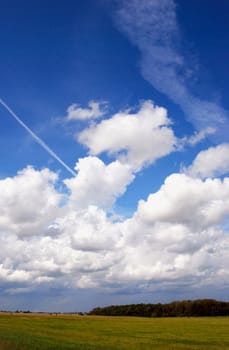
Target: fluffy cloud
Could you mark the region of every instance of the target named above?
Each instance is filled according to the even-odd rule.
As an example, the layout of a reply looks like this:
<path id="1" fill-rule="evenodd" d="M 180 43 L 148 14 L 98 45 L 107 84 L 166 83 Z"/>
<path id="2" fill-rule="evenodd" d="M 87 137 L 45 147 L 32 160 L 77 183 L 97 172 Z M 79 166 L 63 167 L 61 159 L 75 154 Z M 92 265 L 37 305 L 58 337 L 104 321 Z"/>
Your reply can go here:
<path id="1" fill-rule="evenodd" d="M 178 223 L 187 225 L 195 230 L 198 229 L 204 229 L 220 222 L 229 214 L 229 179 L 225 178 L 224 180 L 216 179 L 208 179 L 204 181 L 192 178 L 184 174 L 173 174 L 167 178 L 164 184 L 158 192 L 150 195 L 146 201 L 140 201 L 137 214 L 144 222 L 151 223 L 159 221 L 173 223 Z"/>
<path id="2" fill-rule="evenodd" d="M 74 210 L 70 211 L 63 217 L 58 219 L 59 228 L 63 234 L 68 236 L 70 240 L 71 247 L 75 250 L 83 252 L 91 252 L 102 251 L 102 255 L 103 254 L 110 251 L 110 253 L 114 250 L 119 240 L 121 234 L 120 229 L 120 223 L 113 223 L 111 219 L 107 218 L 106 213 L 102 210 L 95 206 L 90 206 L 85 210 Z"/>
<path id="3" fill-rule="evenodd" d="M 111 208 L 114 203 L 116 198 L 125 192 L 127 185 L 135 178 L 130 168 L 127 164 L 121 164 L 118 160 L 106 165 L 98 157 L 89 157 L 83 158 L 78 161 L 75 168 L 78 174 L 75 178 L 68 179 L 64 181 L 71 192 L 70 201 L 77 208 L 86 208 L 90 205 L 95 205 L 107 208 Z"/>
<path id="4" fill-rule="evenodd" d="M 32 167 L 28 167 L 21 171 L 14 177 L 0 180 L 0 230 L 4 232 L 12 232 L 20 236 L 31 235 L 40 235 L 45 229 L 48 234 L 48 226 L 55 218 L 58 212 L 59 203 L 61 199 L 60 194 L 55 189 L 53 184 L 57 179 L 57 175 L 47 169 L 40 171 L 35 171 Z"/>
<path id="5" fill-rule="evenodd" d="M 195 159 L 190 167 L 186 170 L 190 175 L 203 177 L 203 178 L 216 176 L 224 174 L 229 172 L 229 144 L 221 144 L 219 145 L 200 152 Z"/>
<path id="6" fill-rule="evenodd" d="M 47 236 L 44 231 L 38 236 L 33 235 L 21 237 L 15 235 L 11 232 L 5 233 L 1 231 L 0 240 L 1 247 L 0 258 L 0 280 L 6 283 L 6 287 L 13 282 L 17 290 L 26 287 L 28 282 L 31 288 L 36 288 L 36 286 L 42 284 L 47 287 L 52 286 L 52 288 L 59 285 L 66 288 L 88 287 L 99 286 L 107 271 L 120 260 L 121 254 L 116 247 L 120 236 L 119 223 L 114 223 L 106 217 L 106 213 L 96 207 L 91 206 L 85 210 L 76 211 L 64 208 L 62 212 L 56 218 L 56 230 L 58 230 L 58 235 L 52 236 Z"/>
<path id="7" fill-rule="evenodd" d="M 58 206 L 60 195 L 55 188 L 56 176 L 48 170 L 36 171 L 31 168 L 26 168 L 13 178 L 1 180 L 1 191 L 4 202 L 1 202 L 0 269 L 0 278 L 10 290 L 22 291 L 29 286 L 34 289 L 38 285 L 67 288 L 132 288 L 146 289 L 160 281 L 160 285 L 171 286 L 181 282 L 193 289 L 195 285 L 222 284 L 227 275 L 229 241 L 226 232 L 226 220 L 229 214 L 229 179 L 208 179 L 204 181 L 184 174 L 171 174 L 158 191 L 149 195 L 148 200 L 140 201 L 136 212 L 131 218 L 117 222 L 108 217 L 105 211 L 95 206 L 90 205 L 83 208 L 74 207 L 71 196 L 67 202 Z M 106 165 L 97 163 L 97 158 L 89 157 L 86 162 L 96 161 L 95 164 L 102 167 L 102 179 L 107 171 Z M 7 226 L 2 224 L 2 218 L 6 218 Z M 52 234 L 46 234 L 52 226 Z M 73 196 L 77 197 L 77 190 Z M 72 183 L 67 184 L 74 187 Z"/>
<path id="8" fill-rule="evenodd" d="M 90 101 L 88 104 L 89 108 L 82 108 L 77 104 L 73 104 L 68 107 L 66 119 L 69 121 L 74 120 L 86 120 L 91 119 L 98 118 L 102 116 L 106 113 L 106 111 L 104 107 L 106 106 L 106 103 L 102 102 Z"/>
<path id="9" fill-rule="evenodd" d="M 170 126 L 171 122 L 168 118 L 166 110 L 161 107 L 154 106 L 152 101 L 145 101 L 142 105 L 138 113 L 130 114 L 128 112 L 118 113 L 109 119 L 105 120 L 98 124 L 92 125 L 87 129 L 83 130 L 78 136 L 78 141 L 85 145 L 89 148 L 90 154 L 95 155 L 105 152 L 117 156 L 120 162 L 127 163 L 132 166 L 135 170 L 139 170 L 143 166 L 154 162 L 159 158 L 169 154 L 174 151 L 177 140 Z"/>
<path id="10" fill-rule="evenodd" d="M 208 283 L 216 278 L 222 279 L 222 271 L 229 262 L 226 252 L 229 242 L 228 238 L 220 227 L 227 220 L 229 213 L 229 181 L 228 177 L 222 181 L 218 179 L 203 181 L 199 179 L 194 179 L 184 174 L 173 174 L 167 178 L 164 184 L 159 191 L 150 195 L 146 201 L 140 201 L 135 215 L 123 223 L 123 235 L 121 240 L 125 258 L 122 263 L 122 268 L 117 271 L 115 276 L 125 280 L 152 281 L 177 281 L 184 281 L 188 278 L 190 285 L 194 283 Z"/>
<path id="11" fill-rule="evenodd" d="M 75 166 L 76 176 L 61 181 L 65 186 L 58 186 L 58 176 L 47 168 L 39 171 L 31 167 L 26 168 L 13 177 L 0 180 L 0 280 L 8 293 L 18 293 L 38 288 L 64 288 L 72 290 L 79 288 L 100 288 L 108 290 L 120 289 L 150 290 L 160 283 L 160 288 L 175 287 L 180 283 L 193 289 L 197 286 L 216 285 L 223 286 L 227 277 L 228 255 L 229 178 L 210 178 L 215 174 L 221 174 L 228 170 L 228 144 L 223 144 L 199 153 L 191 166 L 185 172 L 168 176 L 159 190 L 150 194 L 146 200 L 140 200 L 136 212 L 128 219 L 119 220 L 109 215 L 115 200 L 125 192 L 127 187 L 134 179 L 140 168 L 173 151 L 179 142 L 174 135 L 165 109 L 154 106 L 151 101 L 145 101 L 137 113 L 122 112 L 85 129 L 79 136 L 80 141 L 88 147 L 92 155 L 107 152 L 118 158 L 107 164 L 94 155 L 79 159 Z"/>

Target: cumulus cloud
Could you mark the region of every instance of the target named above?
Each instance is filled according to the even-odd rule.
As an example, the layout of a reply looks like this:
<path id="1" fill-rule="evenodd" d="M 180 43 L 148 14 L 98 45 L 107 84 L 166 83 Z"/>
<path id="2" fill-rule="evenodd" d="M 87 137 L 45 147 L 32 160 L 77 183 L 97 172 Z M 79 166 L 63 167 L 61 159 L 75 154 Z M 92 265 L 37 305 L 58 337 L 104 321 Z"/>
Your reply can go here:
<path id="1" fill-rule="evenodd" d="M 64 181 L 71 192 L 70 200 L 74 207 L 81 208 L 86 208 L 90 205 L 94 205 L 105 208 L 111 208 L 117 197 L 124 193 L 128 184 L 134 180 L 134 176 L 129 165 L 120 163 L 118 160 L 107 165 L 101 160 L 99 158 L 90 156 L 78 160 L 75 169 L 78 175 L 74 178 L 68 179 Z"/>
<path id="2" fill-rule="evenodd" d="M 39 235 L 41 231 L 49 225 L 55 218 L 57 214 L 61 196 L 55 189 L 53 184 L 57 179 L 57 175 L 49 170 L 45 169 L 41 171 L 36 171 L 32 167 L 28 167 L 18 173 L 14 178 L 8 178 L 0 180 L 0 230 L 3 231 L 14 233 L 21 236 L 30 235 Z"/>
<path id="3" fill-rule="evenodd" d="M 150 195 L 146 201 L 141 200 L 133 217 L 123 223 L 123 231 L 122 244 L 125 257 L 122 263 L 122 269 L 116 270 L 115 276 L 127 280 L 149 281 L 154 282 L 161 281 L 162 283 L 172 281 L 185 281 L 192 286 L 196 283 L 208 283 L 216 278 L 222 281 L 221 271 L 228 263 L 226 252 L 229 242 L 228 238 L 219 226 L 229 216 L 229 203 L 228 199 L 229 189 L 229 179 L 209 179 L 205 181 L 194 179 L 184 174 L 173 174 L 167 178 L 159 191 Z"/>
<path id="4" fill-rule="evenodd" d="M 175 136 L 171 127 L 171 122 L 167 115 L 166 109 L 153 105 L 152 101 L 144 101 L 141 106 L 140 110 L 136 113 L 122 112 L 116 114 L 109 119 L 104 120 L 97 124 L 91 126 L 80 133 L 77 137 L 80 142 L 88 147 L 90 154 L 97 155 L 103 152 L 107 152 L 112 155 L 114 155 L 123 163 L 128 163 L 133 169 L 138 170 L 143 166 L 155 162 L 157 159 L 167 155 L 175 150 L 177 141 Z"/>
<path id="5" fill-rule="evenodd" d="M 229 178 L 221 179 L 208 179 L 204 181 L 190 177 L 184 174 L 173 174 L 166 179 L 164 184 L 158 192 L 150 195 L 146 201 L 140 201 L 139 204 L 137 214 L 143 221 L 150 224 L 158 221 L 186 225 L 194 230 L 199 229 L 205 229 L 222 221 L 229 212 L 229 202 L 228 198 L 229 192 Z"/>
<path id="6" fill-rule="evenodd" d="M 139 201 L 138 208 L 131 218 L 118 222 L 107 216 L 107 213 L 96 205 L 89 205 L 82 208 L 73 205 L 70 192 L 68 202 L 59 204 L 60 195 L 55 186 L 56 175 L 46 169 L 37 171 L 30 167 L 20 172 L 14 177 L 1 180 L 1 193 L 5 203 L 1 202 L 0 250 L 0 278 L 6 287 L 20 292 L 26 288 L 41 285 L 45 288 L 62 286 L 62 288 L 101 288 L 112 289 L 133 288 L 145 289 L 155 287 L 160 281 L 160 286 L 175 286 L 180 282 L 194 289 L 196 285 L 223 284 L 227 274 L 229 241 L 226 229 L 223 225 L 229 214 L 229 178 L 203 180 L 191 177 L 187 174 L 171 174 L 158 191 L 149 195 L 148 199 Z M 106 178 L 106 166 L 97 162 L 97 158 L 89 157 L 82 166 L 81 171 L 87 162 L 91 162 L 102 168 L 101 179 Z M 47 229 L 52 226 L 55 234 L 47 234 Z M 75 187 L 70 181 L 67 185 Z"/>
<path id="7" fill-rule="evenodd" d="M 24 287 L 29 283 L 31 287 L 36 288 L 36 286 L 41 284 L 47 287 L 54 287 L 60 285 L 64 288 L 90 287 L 101 284 L 105 274 L 120 258 L 120 253 L 116 248 L 117 242 L 120 236 L 118 224 L 113 223 L 106 217 L 106 213 L 96 207 L 90 206 L 87 210 L 73 211 L 63 209 L 62 213 L 56 217 L 56 224 L 58 228 L 59 234 L 55 236 L 47 236 L 44 231 L 40 231 L 40 236 L 36 235 L 20 237 L 10 232 L 5 234 L 1 231 L 0 241 L 1 247 L 0 257 L 1 261 L 0 268 L 0 280 L 6 283 L 6 287 L 11 283 L 17 286 L 17 290 Z"/>
<path id="8" fill-rule="evenodd" d="M 215 147 L 211 147 L 208 149 L 200 152 L 194 160 L 192 165 L 186 170 L 190 175 L 195 176 L 199 176 L 204 178 L 209 177 L 219 176 L 225 174 L 229 172 L 229 144 L 221 144 Z"/>
<path id="9" fill-rule="evenodd" d="M 90 252 L 103 251 L 103 254 L 107 252 L 112 252 L 115 248 L 118 241 L 120 237 L 120 223 L 113 223 L 111 219 L 107 218 L 106 214 L 107 213 L 95 206 L 90 206 L 86 209 L 78 210 L 71 210 L 63 217 L 58 219 L 58 223 L 60 230 L 64 233 L 69 236 L 70 240 L 71 247 L 75 250 L 83 252 Z"/>
<path id="10" fill-rule="evenodd" d="M 85 120 L 98 118 L 103 116 L 106 112 L 106 103 L 104 102 L 89 101 L 88 106 L 88 108 L 83 108 L 81 107 L 77 104 L 73 104 L 68 107 L 67 112 L 66 120 L 68 121 L 77 120 Z"/>
<path id="11" fill-rule="evenodd" d="M 11 281 L 16 282 L 26 282 L 26 281 L 31 279 L 31 276 L 29 272 L 28 271 L 18 270 L 13 271 L 9 269 L 3 267 L 2 263 L 0 266 L 0 278 L 1 280 L 11 282 Z"/>
<path id="12" fill-rule="evenodd" d="M 215 129 L 221 137 L 227 139 L 229 129 L 228 112 L 223 109 L 223 107 L 213 101 L 204 100 L 192 94 L 188 86 L 190 81 L 195 75 L 193 68 L 190 68 L 185 58 L 180 49 L 181 45 L 181 35 L 176 16 L 176 5 L 174 0 L 144 0 L 140 1 L 136 0 L 131 1 L 125 0 L 118 1 L 119 7 L 115 15 L 115 21 L 118 27 L 141 52 L 141 60 L 140 62 L 142 75 L 148 81 L 158 90 L 166 95 L 181 108 L 197 130 L 205 129 L 206 124 Z"/>
<path id="13" fill-rule="evenodd" d="M 229 240 L 228 235 L 229 199 L 229 177 L 217 178 L 212 176 L 228 172 L 228 144 L 222 144 L 199 153 L 193 163 L 184 173 L 172 174 L 165 179 L 164 183 L 155 193 L 151 193 L 146 200 L 140 200 L 137 209 L 130 218 L 119 220 L 109 215 L 116 200 L 125 192 L 127 187 L 134 179 L 141 167 L 175 150 L 179 143 L 174 134 L 165 109 L 154 106 L 151 101 L 145 101 L 138 112 L 125 111 L 88 127 L 78 135 L 81 142 L 87 146 L 92 155 L 78 160 L 75 167 L 77 175 L 69 179 L 59 180 L 57 175 L 48 169 L 36 170 L 30 165 L 13 176 L 0 180 L 0 280 L 7 293 L 18 293 L 39 288 L 63 288 L 74 290 L 81 288 L 91 288 L 107 290 L 151 290 L 157 286 L 165 288 L 181 284 L 193 289 L 197 286 L 215 285 L 224 286 L 227 276 Z M 96 156 L 104 151 L 118 158 L 107 164 Z"/>

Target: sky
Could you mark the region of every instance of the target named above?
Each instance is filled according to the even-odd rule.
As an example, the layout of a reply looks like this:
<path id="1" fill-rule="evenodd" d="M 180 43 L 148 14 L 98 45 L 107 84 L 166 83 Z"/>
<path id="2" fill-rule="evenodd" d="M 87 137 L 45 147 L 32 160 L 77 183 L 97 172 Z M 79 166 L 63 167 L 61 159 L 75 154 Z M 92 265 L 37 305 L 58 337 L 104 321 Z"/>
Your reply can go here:
<path id="1" fill-rule="evenodd" d="M 58 311 L 65 312 L 88 311 L 94 307 L 115 304 L 169 302 L 175 300 L 209 298 L 228 301 L 229 279 L 229 105 L 228 97 L 229 83 L 229 4 L 227 0 L 190 1 L 180 0 L 98 0 L 58 1 L 1 0 L 0 23 L 0 245 L 0 310 Z"/>

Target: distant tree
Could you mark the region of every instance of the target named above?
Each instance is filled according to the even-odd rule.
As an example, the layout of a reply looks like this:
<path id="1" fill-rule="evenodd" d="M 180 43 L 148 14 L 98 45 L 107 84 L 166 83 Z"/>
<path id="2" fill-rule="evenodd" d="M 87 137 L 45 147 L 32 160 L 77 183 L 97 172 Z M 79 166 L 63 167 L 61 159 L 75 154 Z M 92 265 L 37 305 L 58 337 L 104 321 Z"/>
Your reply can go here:
<path id="1" fill-rule="evenodd" d="M 130 316 L 153 317 L 157 317 L 196 316 L 229 316 L 229 302 L 217 301 L 213 299 L 200 299 L 192 301 L 188 300 L 181 301 L 177 301 L 165 304 L 157 303 L 159 304 L 140 304 L 118 305 L 114 305 L 103 307 L 97 307 L 90 311 L 89 314 L 94 315 L 117 316 Z"/>

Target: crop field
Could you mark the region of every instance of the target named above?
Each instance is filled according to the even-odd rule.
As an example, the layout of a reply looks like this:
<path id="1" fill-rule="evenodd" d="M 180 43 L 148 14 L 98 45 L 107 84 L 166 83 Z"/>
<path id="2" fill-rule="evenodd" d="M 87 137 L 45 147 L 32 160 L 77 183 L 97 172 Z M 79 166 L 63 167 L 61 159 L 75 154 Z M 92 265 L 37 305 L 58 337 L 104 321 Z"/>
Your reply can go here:
<path id="1" fill-rule="evenodd" d="M 229 350 L 229 317 L 178 318 L 148 318 L 126 317 L 81 316 L 73 315 L 5 314 L 0 314 L 0 350 L 59 350 L 76 349 L 87 350 L 120 350 L 124 349 L 128 350 L 139 349 L 144 350 L 148 349 L 167 350 L 183 349 L 208 350 Z"/>

